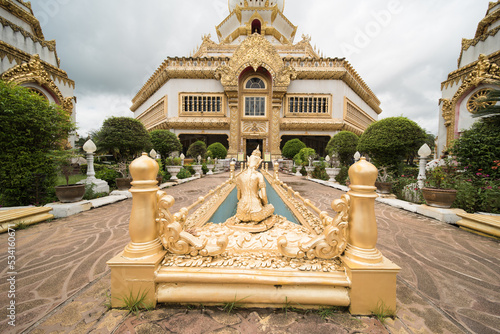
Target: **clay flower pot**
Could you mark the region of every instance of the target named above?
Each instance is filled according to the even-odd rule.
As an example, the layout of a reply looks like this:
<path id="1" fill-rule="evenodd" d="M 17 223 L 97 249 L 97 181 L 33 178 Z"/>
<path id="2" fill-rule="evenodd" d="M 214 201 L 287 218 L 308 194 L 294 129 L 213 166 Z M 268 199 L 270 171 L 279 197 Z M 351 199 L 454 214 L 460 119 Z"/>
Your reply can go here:
<path id="1" fill-rule="evenodd" d="M 82 199 L 85 194 L 85 184 L 71 184 L 69 185 L 64 185 L 56 186 L 55 189 L 56 195 L 60 202 L 64 203 L 68 203 L 75 202 L 82 200 Z"/>
<path id="2" fill-rule="evenodd" d="M 423 197 L 429 206 L 441 208 L 450 208 L 454 201 L 456 197 L 457 190 L 453 189 L 449 189 L 427 188 L 422 188 Z"/>
<path id="3" fill-rule="evenodd" d="M 116 178 L 116 185 L 118 190 L 126 190 L 130 189 L 132 179 L 130 178 Z"/>
<path id="4" fill-rule="evenodd" d="M 377 192 L 381 193 L 382 194 L 391 194 L 392 192 L 392 182 L 381 182 L 377 181 L 376 180 L 375 185 L 377 188 Z"/>

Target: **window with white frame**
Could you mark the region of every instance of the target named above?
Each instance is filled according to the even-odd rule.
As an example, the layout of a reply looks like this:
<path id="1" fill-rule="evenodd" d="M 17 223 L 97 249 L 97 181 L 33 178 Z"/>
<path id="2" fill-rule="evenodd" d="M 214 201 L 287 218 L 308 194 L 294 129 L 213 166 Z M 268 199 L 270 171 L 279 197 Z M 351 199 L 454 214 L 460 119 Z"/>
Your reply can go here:
<path id="1" fill-rule="evenodd" d="M 246 96 L 245 99 L 245 116 L 265 116 L 265 109 L 266 99 L 265 97 L 253 96 Z"/>

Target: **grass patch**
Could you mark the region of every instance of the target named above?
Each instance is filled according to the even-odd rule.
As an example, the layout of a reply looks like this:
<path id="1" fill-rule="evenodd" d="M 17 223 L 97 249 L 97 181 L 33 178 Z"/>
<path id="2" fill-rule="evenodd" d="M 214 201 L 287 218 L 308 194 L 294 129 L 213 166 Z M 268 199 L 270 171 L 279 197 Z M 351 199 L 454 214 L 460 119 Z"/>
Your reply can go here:
<path id="1" fill-rule="evenodd" d="M 152 305 L 145 302 L 147 295 L 149 290 L 141 292 L 140 288 L 136 295 L 134 295 L 131 290 L 128 295 L 123 296 L 122 298 L 118 298 L 124 305 L 122 308 L 127 310 L 137 316 L 139 311 L 143 309 L 148 310 L 152 309 Z"/>
<path id="2" fill-rule="evenodd" d="M 24 222 L 20 222 L 16 224 L 15 229 L 16 230 L 23 230 L 28 228 L 29 226 L 30 225 Z"/>
<path id="3" fill-rule="evenodd" d="M 385 304 L 382 300 L 379 300 L 375 309 L 371 311 L 374 316 L 382 323 L 384 323 L 387 317 L 388 319 L 389 317 L 394 319 L 396 316 L 396 311 L 386 305 Z"/>
<path id="4" fill-rule="evenodd" d="M 245 299 L 249 297 L 248 296 L 240 299 L 238 300 L 236 300 L 236 294 L 234 300 L 234 301 L 224 304 L 223 310 L 229 313 L 231 313 L 238 308 L 241 307 L 241 303 L 240 302 Z"/>
<path id="5" fill-rule="evenodd" d="M 321 308 L 318 310 L 317 311 L 318 315 L 323 319 L 321 320 L 325 320 L 328 318 L 332 316 L 336 313 L 343 312 L 345 311 L 345 308 L 336 306 L 330 306 L 332 307 L 327 307 Z"/>

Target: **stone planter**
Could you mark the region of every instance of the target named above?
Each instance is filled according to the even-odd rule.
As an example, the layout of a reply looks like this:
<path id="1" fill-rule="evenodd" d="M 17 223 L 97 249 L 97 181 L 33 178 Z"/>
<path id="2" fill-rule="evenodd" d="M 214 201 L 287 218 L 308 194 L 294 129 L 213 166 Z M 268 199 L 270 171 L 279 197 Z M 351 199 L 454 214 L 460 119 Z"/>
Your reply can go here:
<path id="1" fill-rule="evenodd" d="M 337 167 L 333 167 L 335 168 L 325 168 L 325 170 L 327 174 L 329 177 L 329 182 L 338 182 L 335 179 L 335 178 L 339 173 L 341 169 Z"/>
<path id="2" fill-rule="evenodd" d="M 381 182 L 377 181 L 376 180 L 375 185 L 377 188 L 377 192 L 381 193 L 382 194 L 391 194 L 392 192 L 392 182 Z"/>
<path id="3" fill-rule="evenodd" d="M 307 166 L 305 167 L 307 174 L 306 178 L 309 179 L 313 178 L 312 177 L 312 173 L 314 169 L 314 167 L 312 166 Z"/>
<path id="4" fill-rule="evenodd" d="M 208 170 L 207 175 L 212 175 L 213 173 L 214 164 L 207 164 L 207 166 Z"/>
<path id="5" fill-rule="evenodd" d="M 75 202 L 82 200 L 82 199 L 85 194 L 85 184 L 72 184 L 70 185 L 63 185 L 55 187 L 55 191 L 56 195 L 60 202 L 64 203 L 68 203 Z"/>
<path id="6" fill-rule="evenodd" d="M 132 179 L 130 178 L 117 178 L 116 181 L 116 185 L 118 190 L 126 190 L 130 189 Z"/>
<path id="7" fill-rule="evenodd" d="M 193 168 L 195 172 L 195 176 L 197 176 L 201 177 L 203 173 L 202 170 L 202 165 L 192 165 Z"/>
<path id="8" fill-rule="evenodd" d="M 177 175 L 180 171 L 182 167 L 183 166 L 166 166 L 166 167 L 168 171 L 171 175 L 171 176 L 170 180 L 173 181 L 178 180 Z"/>
<path id="9" fill-rule="evenodd" d="M 422 188 L 423 197 L 429 206 L 441 208 L 450 208 L 454 201 L 455 200 L 457 191 L 454 189 L 448 189 L 426 188 Z"/>

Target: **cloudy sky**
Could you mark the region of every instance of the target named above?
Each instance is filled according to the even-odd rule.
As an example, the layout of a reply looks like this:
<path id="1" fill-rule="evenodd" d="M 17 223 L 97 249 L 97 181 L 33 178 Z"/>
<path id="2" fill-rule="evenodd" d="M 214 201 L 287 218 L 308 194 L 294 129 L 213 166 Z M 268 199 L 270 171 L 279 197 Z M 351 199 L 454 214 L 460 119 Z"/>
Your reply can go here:
<path id="1" fill-rule="evenodd" d="M 437 134 L 440 83 L 446 79 L 448 73 L 456 69 L 462 38 L 473 38 L 479 21 L 485 16 L 489 0 L 359 0 L 355 1 L 339 0 L 285 0 L 284 14 L 298 29 L 294 43 L 299 42 L 303 33 L 310 35 L 314 44 L 325 57 L 346 57 L 380 100 L 383 111 L 379 118 L 403 115 L 415 121 L 427 131 Z M 84 0 L 32 0 L 33 11 L 40 22 L 46 39 L 56 39 L 61 66 L 76 83 L 78 133 L 82 136 L 93 130 L 99 129 L 104 119 L 110 116 L 134 116 L 129 109 L 133 97 L 164 59 L 169 56 L 188 56 L 201 42 L 202 35 L 209 33 L 217 43 L 215 27 L 229 14 L 227 0 Z"/>

